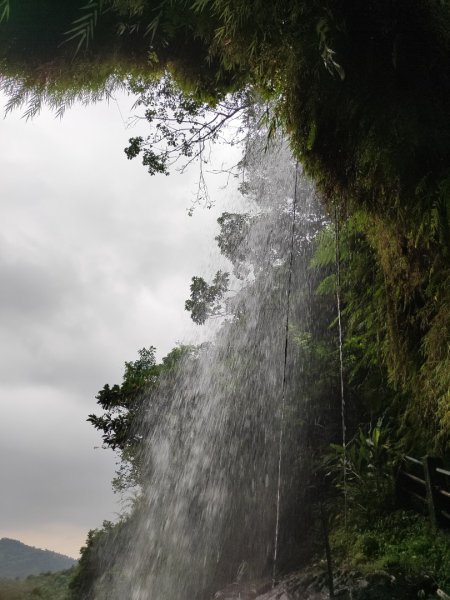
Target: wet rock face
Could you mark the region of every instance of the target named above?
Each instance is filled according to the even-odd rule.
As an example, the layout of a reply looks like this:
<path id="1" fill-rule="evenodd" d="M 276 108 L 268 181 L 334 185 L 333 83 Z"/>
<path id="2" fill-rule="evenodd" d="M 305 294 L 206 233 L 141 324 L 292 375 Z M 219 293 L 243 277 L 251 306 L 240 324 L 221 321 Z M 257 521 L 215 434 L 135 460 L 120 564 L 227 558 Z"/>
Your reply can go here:
<path id="1" fill-rule="evenodd" d="M 334 598 L 341 600 L 411 600 L 418 599 L 427 600 L 436 599 L 436 585 L 427 577 L 418 575 L 414 578 L 404 576 L 400 574 L 395 576 L 384 571 L 380 571 L 364 575 L 354 572 L 340 572 L 336 574 L 334 582 L 335 590 Z M 326 600 L 330 599 L 327 577 L 320 568 L 312 568 L 285 578 L 273 587 L 270 581 L 255 583 L 237 583 L 229 585 L 214 596 L 214 600 Z"/>
<path id="2" fill-rule="evenodd" d="M 308 571 L 295 574 L 285 578 L 274 587 L 270 581 L 261 582 L 257 584 L 251 583 L 236 583 L 228 586 L 219 592 L 214 596 L 214 600 L 325 600 L 329 598 L 328 592 L 321 589 L 323 582 L 323 575 Z"/>
<path id="3" fill-rule="evenodd" d="M 214 600 L 256 600 L 256 598 L 262 598 L 265 593 L 272 588 L 271 582 L 266 581 L 261 582 L 239 583 L 232 583 L 225 588 L 214 595 Z"/>

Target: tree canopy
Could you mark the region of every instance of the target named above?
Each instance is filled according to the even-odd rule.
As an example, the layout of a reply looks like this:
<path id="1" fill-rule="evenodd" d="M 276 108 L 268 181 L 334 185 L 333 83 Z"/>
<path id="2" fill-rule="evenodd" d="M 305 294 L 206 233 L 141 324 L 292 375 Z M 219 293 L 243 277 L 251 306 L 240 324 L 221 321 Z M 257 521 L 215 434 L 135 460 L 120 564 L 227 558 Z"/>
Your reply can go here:
<path id="1" fill-rule="evenodd" d="M 96 396 L 97 403 L 101 409 L 101 414 L 90 414 L 88 420 L 102 435 L 104 446 L 118 452 L 120 457 L 116 478 L 113 483 L 116 491 L 124 491 L 140 485 L 142 478 L 147 475 L 141 468 L 142 438 L 148 431 L 143 426 L 143 415 L 146 415 L 146 423 L 152 426 L 157 422 L 157 415 L 164 407 L 165 398 L 164 387 L 174 376 L 178 366 L 184 358 L 192 353 L 193 349 L 187 346 L 177 346 L 158 364 L 156 360 L 155 348 L 151 346 L 147 348 L 143 348 L 138 351 L 139 358 L 134 361 L 126 362 L 122 383 L 111 386 L 107 383 Z"/>

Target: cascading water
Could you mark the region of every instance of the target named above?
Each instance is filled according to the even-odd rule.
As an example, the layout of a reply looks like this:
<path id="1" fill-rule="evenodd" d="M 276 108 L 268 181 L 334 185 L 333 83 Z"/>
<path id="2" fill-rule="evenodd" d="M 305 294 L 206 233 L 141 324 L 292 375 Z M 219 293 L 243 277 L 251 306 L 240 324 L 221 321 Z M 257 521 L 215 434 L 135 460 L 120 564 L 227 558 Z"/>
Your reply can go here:
<path id="1" fill-rule="evenodd" d="M 292 274 L 294 263 L 295 230 L 296 214 L 297 209 L 298 177 L 299 165 L 297 161 L 295 172 L 294 195 L 292 209 L 292 221 L 288 268 L 288 275 L 286 299 L 285 334 L 283 365 L 282 373 L 280 419 L 280 427 L 278 457 L 277 491 L 276 510 L 276 514 L 273 563 L 272 576 L 272 585 L 275 586 L 277 571 L 278 547 L 280 517 L 281 493 L 281 476 L 283 452 L 284 419 L 285 415 L 287 373 L 288 355 L 289 328 L 290 306 L 292 287 Z"/>
<path id="2" fill-rule="evenodd" d="M 295 429 L 301 387 L 291 376 L 293 371 L 302 371 L 294 357 L 285 357 L 287 295 L 291 285 L 293 327 L 300 331 L 308 318 L 307 301 L 311 293 L 307 278 L 308 261 L 304 247 L 322 224 L 312 184 L 298 173 L 285 141 L 274 142 L 270 151 L 264 151 L 265 135 L 255 133 L 245 156 L 247 179 L 243 186 L 249 207 L 246 216 L 227 215 L 228 226 L 236 225 L 235 234 L 228 237 L 228 246 L 224 253 L 231 259 L 239 290 L 225 302 L 230 316 L 224 320 L 212 342 L 187 352 L 174 371 L 163 379 L 157 389 L 142 398 L 142 414 L 138 432 L 141 448 L 140 468 L 144 476 L 142 491 L 130 515 L 101 552 L 102 572 L 96 583 L 96 600 L 179 600 L 208 598 L 219 587 L 243 577 L 255 579 L 270 576 L 273 566 L 275 528 L 278 545 L 287 543 L 290 534 L 282 523 L 299 508 L 300 491 L 296 475 L 300 458 Z M 294 190 L 297 194 L 295 241 L 292 228 Z M 279 454 L 279 435 L 284 412 L 283 453 Z"/>

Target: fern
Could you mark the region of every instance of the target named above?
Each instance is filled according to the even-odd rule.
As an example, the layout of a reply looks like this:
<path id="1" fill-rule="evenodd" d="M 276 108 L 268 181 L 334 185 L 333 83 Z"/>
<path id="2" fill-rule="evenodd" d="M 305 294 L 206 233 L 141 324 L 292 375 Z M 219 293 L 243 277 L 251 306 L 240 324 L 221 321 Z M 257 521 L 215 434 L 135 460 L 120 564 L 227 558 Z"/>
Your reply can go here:
<path id="1" fill-rule="evenodd" d="M 310 266 L 312 268 L 322 268 L 334 264 L 336 258 L 335 249 L 335 236 L 333 228 L 329 226 L 320 231 L 316 238 L 316 247 L 313 258 L 311 259 Z"/>

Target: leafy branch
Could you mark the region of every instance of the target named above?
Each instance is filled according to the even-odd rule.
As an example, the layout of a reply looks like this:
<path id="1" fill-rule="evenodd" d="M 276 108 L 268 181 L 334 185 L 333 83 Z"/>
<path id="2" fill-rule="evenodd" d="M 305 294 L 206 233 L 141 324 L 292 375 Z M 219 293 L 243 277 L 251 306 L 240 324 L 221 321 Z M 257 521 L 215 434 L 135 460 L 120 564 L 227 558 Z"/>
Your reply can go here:
<path id="1" fill-rule="evenodd" d="M 185 309 L 191 313 L 191 319 L 198 325 L 204 324 L 207 319 L 213 317 L 224 316 L 221 303 L 224 295 L 228 290 L 229 284 L 229 273 L 218 271 L 213 279 L 211 286 L 201 277 L 193 276 L 190 288 L 190 299 L 186 300 L 185 305 Z"/>
<path id="2" fill-rule="evenodd" d="M 134 121 L 145 119 L 152 127 L 151 133 L 146 137 L 138 136 L 129 139 L 129 146 L 124 150 L 129 160 L 141 155 L 143 164 L 151 175 L 159 173 L 168 175 L 171 168 L 182 159 L 186 159 L 179 169 L 182 173 L 193 161 L 199 161 L 201 166 L 209 161 L 210 144 L 221 141 L 236 145 L 244 139 L 244 131 L 241 115 L 251 104 L 248 91 L 241 92 L 228 96 L 214 104 L 198 99 L 195 94 L 185 92 L 176 85 L 167 72 L 159 81 L 151 83 L 139 81 L 129 81 L 130 91 L 140 94 L 135 106 L 142 106 L 146 108 L 144 116 L 135 116 Z M 200 189 L 205 185 L 201 172 Z"/>

